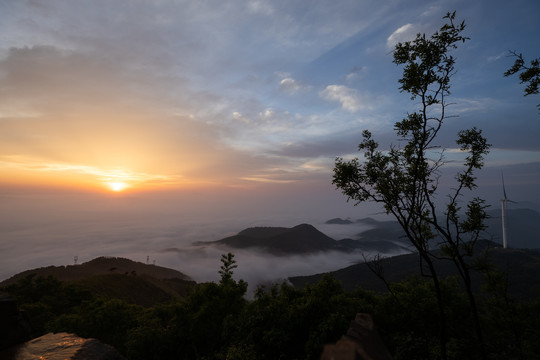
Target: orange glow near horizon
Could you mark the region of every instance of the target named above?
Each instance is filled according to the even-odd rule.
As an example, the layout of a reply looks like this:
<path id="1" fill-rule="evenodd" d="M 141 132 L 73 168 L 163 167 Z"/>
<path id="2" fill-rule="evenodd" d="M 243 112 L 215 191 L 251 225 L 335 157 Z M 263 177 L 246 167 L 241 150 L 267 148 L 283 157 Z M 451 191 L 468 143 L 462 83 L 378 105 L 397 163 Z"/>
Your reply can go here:
<path id="1" fill-rule="evenodd" d="M 253 188 L 294 183 L 297 180 L 277 177 L 270 174 L 257 174 L 250 176 L 241 176 L 236 173 L 231 174 L 225 171 L 209 172 L 202 166 L 184 161 L 176 163 L 178 167 L 173 167 L 167 164 L 150 164 L 146 161 L 137 162 L 141 158 L 135 154 L 125 161 L 112 161 L 95 158 L 90 162 L 67 159 L 63 161 L 54 160 L 41 156 L 15 155 L 0 155 L 0 170 L 3 176 L 0 180 L 0 186 L 34 188 L 53 188 L 57 189 L 90 191 L 106 194 L 116 194 L 145 192 L 186 190 L 222 188 Z"/>
<path id="2" fill-rule="evenodd" d="M 115 192 L 120 192 L 124 190 L 129 187 L 129 185 L 123 182 L 107 182 L 106 184 L 109 188 L 111 190 Z"/>
<path id="3" fill-rule="evenodd" d="M 36 158 L 20 157 L 0 157 L 0 167 L 3 173 L 2 183 L 16 184 L 24 186 L 35 186 L 75 188 L 98 191 L 121 192 L 130 189 L 151 189 L 166 186 L 182 186 L 181 177 L 143 172 L 121 167 L 101 167 L 83 164 L 63 163 L 55 163 Z"/>
<path id="4" fill-rule="evenodd" d="M 159 169 L 148 169 L 153 171 L 146 171 L 125 167 L 103 167 L 81 163 L 53 162 L 41 158 L 21 156 L 0 156 L 0 167 L 3 176 L 0 180 L 0 186 L 37 188 L 48 188 L 89 191 L 93 192 L 113 194 L 154 191 L 171 190 L 205 189 L 231 185 L 221 179 L 196 177 L 192 178 L 177 174 L 158 173 Z"/>

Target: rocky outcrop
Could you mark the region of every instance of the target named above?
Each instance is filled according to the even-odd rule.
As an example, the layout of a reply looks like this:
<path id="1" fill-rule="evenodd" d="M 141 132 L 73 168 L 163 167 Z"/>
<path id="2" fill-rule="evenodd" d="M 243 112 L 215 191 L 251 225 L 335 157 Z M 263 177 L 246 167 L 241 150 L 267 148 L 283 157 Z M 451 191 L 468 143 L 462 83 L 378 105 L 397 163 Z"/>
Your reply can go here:
<path id="1" fill-rule="evenodd" d="M 392 357 L 376 331 L 372 317 L 368 314 L 359 313 L 351 323 L 347 333 L 335 344 L 331 344 L 325 345 L 323 352 L 321 356 L 321 360 L 392 360 Z"/>
<path id="2" fill-rule="evenodd" d="M 84 339 L 72 334 L 64 333 L 50 333 L 40 337 L 32 339 L 32 330 L 30 322 L 24 312 L 19 310 L 15 301 L 9 294 L 0 292 L 0 359 L 5 360 L 25 360 L 36 359 L 59 360 L 125 360 L 125 358 L 115 349 L 94 339 Z"/>
<path id="3" fill-rule="evenodd" d="M 72 334 L 64 333 L 50 333 L 45 335 L 7 349 L 0 352 L 0 359 L 11 360 L 45 359 L 50 360 L 126 360 L 117 350 L 110 346 L 102 343 L 95 339 L 84 339 Z"/>

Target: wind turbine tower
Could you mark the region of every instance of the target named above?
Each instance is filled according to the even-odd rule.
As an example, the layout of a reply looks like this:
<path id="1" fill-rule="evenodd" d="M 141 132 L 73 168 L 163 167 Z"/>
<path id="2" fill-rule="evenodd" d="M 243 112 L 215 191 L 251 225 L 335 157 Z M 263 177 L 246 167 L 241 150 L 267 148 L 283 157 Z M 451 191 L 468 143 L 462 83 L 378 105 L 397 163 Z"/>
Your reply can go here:
<path id="1" fill-rule="evenodd" d="M 501 201 L 501 214 L 502 226 L 502 230 L 503 248 L 507 248 L 507 240 L 506 225 L 506 221 L 505 217 L 506 213 L 506 205 L 508 202 L 511 203 L 517 203 L 508 199 L 506 194 L 504 182 L 504 177 L 502 173 L 501 173 L 503 189 L 503 199 L 499 200 Z"/>

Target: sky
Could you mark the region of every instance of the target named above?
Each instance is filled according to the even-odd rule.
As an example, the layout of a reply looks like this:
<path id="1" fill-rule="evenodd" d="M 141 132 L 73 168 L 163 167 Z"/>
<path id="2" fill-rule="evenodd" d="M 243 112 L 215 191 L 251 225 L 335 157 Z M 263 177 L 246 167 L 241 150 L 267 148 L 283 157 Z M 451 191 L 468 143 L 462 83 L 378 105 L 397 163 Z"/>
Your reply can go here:
<path id="1" fill-rule="evenodd" d="M 539 24 L 540 3 L 536 0 L 443 0 L 291 0 L 287 1 L 239 0 L 224 1 L 124 0 L 0 0 L 0 252 L 11 261 L 0 269 L 0 279 L 28 266 L 68 263 L 77 249 L 82 259 L 109 248 L 111 255 L 128 255 L 144 241 L 153 244 L 140 249 L 139 255 L 206 237 L 209 241 L 254 225 L 291 226 L 303 222 L 319 222 L 335 217 L 363 217 L 379 212 L 368 204 L 354 207 L 331 185 L 334 158 L 355 156 L 362 130 L 370 129 L 383 147 L 395 141 L 392 125 L 418 106 L 398 90 L 401 68 L 392 63 L 392 50 L 397 42 L 412 40 L 418 32 L 430 34 L 444 24 L 443 15 L 455 10 L 458 21 L 465 20 L 467 41 L 453 53 L 457 60 L 452 85 L 450 115 L 438 144 L 447 150 L 449 175 L 460 160 L 455 150 L 455 135 L 461 128 L 480 127 L 493 147 L 479 176 L 479 187 L 475 194 L 496 205 L 502 195 L 501 171 L 504 175 L 508 196 L 514 200 L 540 203 L 540 96 L 523 97 L 523 86 L 517 77 L 503 77 L 504 71 L 514 63 L 508 51 L 516 51 L 529 60 L 540 56 Z"/>

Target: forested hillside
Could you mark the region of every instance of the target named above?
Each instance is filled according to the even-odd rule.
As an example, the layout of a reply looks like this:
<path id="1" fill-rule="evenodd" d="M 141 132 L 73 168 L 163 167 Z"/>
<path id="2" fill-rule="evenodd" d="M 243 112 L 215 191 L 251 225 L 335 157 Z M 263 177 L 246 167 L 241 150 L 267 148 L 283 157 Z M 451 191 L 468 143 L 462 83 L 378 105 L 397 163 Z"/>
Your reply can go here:
<path id="1" fill-rule="evenodd" d="M 507 291 L 515 297 L 524 298 L 533 298 L 540 295 L 540 252 L 536 250 L 520 249 L 504 249 L 497 244 L 487 241 L 482 241 L 476 244 L 476 258 L 471 261 L 473 270 L 472 277 L 475 292 L 481 293 L 486 283 L 483 269 L 488 268 L 495 269 L 503 275 L 508 283 Z M 379 291 L 387 291 L 385 282 L 398 283 L 414 275 L 422 273 L 417 253 L 413 253 L 386 258 L 380 257 L 377 262 L 360 263 L 329 273 L 343 284 L 344 288 L 350 290 L 359 287 L 366 290 Z M 292 277 L 288 279 L 297 287 L 302 287 L 308 284 L 314 284 L 327 274 L 322 273 L 308 276 Z M 442 278 L 458 275 L 455 267 L 447 260 L 440 259 L 436 263 L 438 272 Z"/>
<path id="2" fill-rule="evenodd" d="M 223 256 L 219 282 L 194 284 L 185 296 L 151 301 L 144 306 L 95 291 L 84 282 L 64 282 L 52 277 L 38 277 L 30 275 L 0 290 L 10 293 L 30 317 L 35 337 L 48 332 L 71 332 L 83 337 L 96 338 L 115 347 L 129 359 L 319 359 L 324 344 L 336 342 L 345 332 L 357 312 L 372 314 L 382 338 L 395 359 L 435 359 L 438 355 L 437 323 L 433 321 L 437 304 L 431 283 L 415 275 L 391 285 L 390 291 L 372 292 L 360 288 L 345 290 L 339 281 L 329 275 L 324 276 L 316 283 L 299 288 L 283 283 L 257 289 L 251 301 L 246 298 L 247 282 L 233 279 L 233 270 L 237 265 L 232 254 Z M 540 312 L 540 296 L 521 301 L 508 293 L 506 278 L 494 268 L 485 272 L 486 284 L 480 296 L 482 323 L 487 335 L 490 359 L 533 359 L 540 353 L 540 319 L 532 315 Z M 447 308 L 450 314 L 449 337 L 451 359 L 474 359 L 478 355 L 467 301 L 455 278 L 448 278 L 442 282 Z M 118 289 L 128 289 L 132 276 L 120 276 L 126 282 Z"/>

